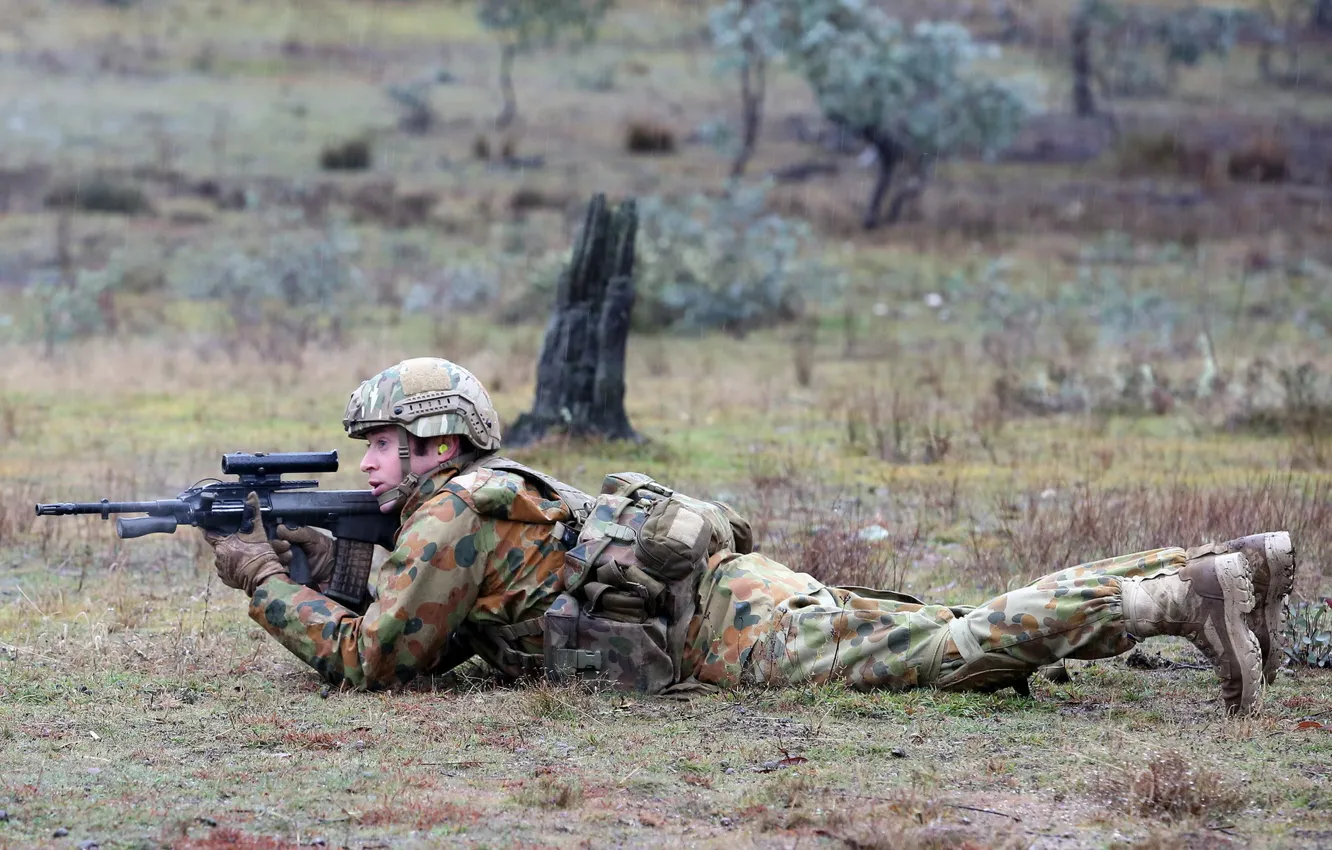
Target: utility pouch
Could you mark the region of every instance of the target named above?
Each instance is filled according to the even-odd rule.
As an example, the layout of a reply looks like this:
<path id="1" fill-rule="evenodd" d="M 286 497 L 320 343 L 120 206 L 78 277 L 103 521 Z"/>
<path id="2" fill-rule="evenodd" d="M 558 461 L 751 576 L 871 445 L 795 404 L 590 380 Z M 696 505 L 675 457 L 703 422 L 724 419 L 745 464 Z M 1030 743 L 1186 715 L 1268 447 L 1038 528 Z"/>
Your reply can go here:
<path id="1" fill-rule="evenodd" d="M 637 621 L 616 619 L 588 613 L 573 594 L 565 593 L 558 596 L 544 615 L 544 664 L 549 680 L 562 683 L 576 680 L 605 682 L 618 689 L 654 694 L 663 691 L 675 681 L 675 669 L 667 649 L 668 627 L 664 616 L 656 616 Z"/>
<path id="2" fill-rule="evenodd" d="M 732 521 L 717 506 L 680 495 L 639 472 L 608 475 L 579 532 L 576 544 L 566 552 L 561 577 L 566 593 L 545 613 L 548 674 L 560 682 L 572 678 L 602 678 L 620 687 L 656 694 L 683 680 L 683 649 L 697 605 L 697 585 L 710 552 L 733 545 Z"/>

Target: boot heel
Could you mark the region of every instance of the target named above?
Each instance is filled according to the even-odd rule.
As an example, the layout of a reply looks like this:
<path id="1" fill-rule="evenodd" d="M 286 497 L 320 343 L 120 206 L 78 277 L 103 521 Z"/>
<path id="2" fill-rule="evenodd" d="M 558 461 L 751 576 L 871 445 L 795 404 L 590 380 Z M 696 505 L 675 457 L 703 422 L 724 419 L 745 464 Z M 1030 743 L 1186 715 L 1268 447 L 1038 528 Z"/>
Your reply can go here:
<path id="1" fill-rule="evenodd" d="M 1258 689 L 1263 680 L 1263 659 L 1258 640 L 1248 626 L 1246 615 L 1254 609 L 1257 599 L 1247 559 L 1239 552 L 1214 556 L 1214 567 L 1218 583 L 1222 587 L 1224 601 L 1225 637 L 1232 644 L 1227 656 L 1242 668 L 1232 672 L 1241 686 L 1238 700 L 1226 707 L 1232 712 L 1253 710 Z"/>

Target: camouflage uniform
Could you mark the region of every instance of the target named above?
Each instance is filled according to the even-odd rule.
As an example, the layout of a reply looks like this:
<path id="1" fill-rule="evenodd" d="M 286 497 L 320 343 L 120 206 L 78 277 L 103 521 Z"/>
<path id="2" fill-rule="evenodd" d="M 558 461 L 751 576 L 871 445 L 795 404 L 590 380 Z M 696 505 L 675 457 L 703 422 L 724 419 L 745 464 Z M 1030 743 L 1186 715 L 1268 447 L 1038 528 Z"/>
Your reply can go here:
<path id="1" fill-rule="evenodd" d="M 420 358 L 403 362 L 364 382 L 350 397 L 343 425 L 353 438 L 387 426 L 398 428 L 402 483 L 379 496 L 380 504 L 399 511 L 403 519 L 392 554 L 380 569 L 375 596 L 362 615 L 279 573 L 254 588 L 249 615 L 329 681 L 366 689 L 389 686 L 455 664 L 473 650 L 505 671 L 537 672 L 542 659 L 542 618 L 563 591 L 569 503 L 587 507 L 586 496 L 530 470 L 541 486 L 511 469 L 489 469 L 500 443 L 498 419 L 488 394 L 473 374 L 447 360 Z M 1141 592 L 1134 580 L 1178 574 L 1190 562 L 1183 548 L 1159 549 L 1065 569 L 974 608 L 931 605 L 888 591 L 832 587 L 749 550 L 733 532 L 735 521 L 703 507 L 712 531 L 695 605 L 685 605 L 677 621 L 689 624 L 671 676 L 723 686 L 842 681 L 853 687 L 901 689 L 926 685 L 950 689 L 984 689 L 1023 684 L 1037 667 L 1066 658 L 1100 658 L 1121 654 L 1179 612 L 1157 599 L 1160 587 Z M 419 475 L 410 471 L 409 437 L 465 436 L 468 451 Z M 642 659 L 612 642 L 613 665 L 645 669 Z M 1252 596 L 1252 582 L 1241 576 L 1226 598 L 1232 609 L 1241 595 Z M 1141 614 L 1135 621 L 1125 613 L 1130 592 Z M 1237 609 L 1229 611 L 1231 632 L 1242 633 Z M 1250 700 L 1254 676 L 1246 673 L 1242 702 Z M 612 629 L 606 619 L 595 628 Z"/>
<path id="2" fill-rule="evenodd" d="M 329 681 L 364 689 L 386 687 L 453 666 L 475 652 L 508 674 L 600 678 L 656 694 L 673 688 L 839 682 L 855 688 L 981 690 L 1024 686 L 1037 668 L 1067 658 L 1094 659 L 1121 655 L 1145 636 L 1185 636 L 1214 663 L 1227 712 L 1248 711 L 1257 706 L 1261 685 L 1275 676 L 1282 605 L 1294 580 L 1294 550 L 1287 532 L 1264 533 L 1195 550 L 1162 548 L 1063 569 L 976 607 L 935 605 L 892 591 L 829 586 L 750 550 L 749 525 L 725 505 L 689 500 L 634 472 L 609 475 L 596 499 L 500 457 L 498 416 L 476 376 L 447 361 L 424 357 L 403 362 L 365 382 L 350 397 L 344 425 L 352 438 L 396 427 L 402 479 L 377 497 L 384 510 L 398 510 L 403 521 L 364 613 L 342 606 L 316 589 L 290 581 L 269 541 L 237 535 L 214 541 L 219 576 L 252 594 L 250 616 Z M 438 465 L 424 460 L 433 445 L 440 452 Z M 383 469 L 376 454 L 367 471 Z"/>
<path id="3" fill-rule="evenodd" d="M 1187 561 L 1183 548 L 1164 548 L 1068 568 L 992 599 L 979 607 L 952 607 L 902 601 L 900 595 L 867 589 L 830 587 L 759 554 L 724 553 L 711 559 L 700 585 L 700 614 L 691 625 L 687 658 L 690 672 L 701 681 L 723 685 L 842 681 L 852 687 L 902 689 L 925 685 L 949 689 L 985 689 L 1019 683 L 1040 666 L 1065 658 L 1093 659 L 1118 655 L 1137 643 L 1127 632 L 1121 610 L 1120 580 L 1178 570 Z"/>
<path id="4" fill-rule="evenodd" d="M 854 687 L 899 689 L 931 684 L 947 688 L 996 687 L 1022 680 L 1038 666 L 1063 658 L 1096 658 L 1117 655 L 1134 646 L 1120 615 L 1119 580 L 1180 568 L 1185 560 L 1184 550 L 1172 547 L 1066 569 L 974 608 L 911 603 L 872 590 L 830 587 L 759 554 L 716 553 L 701 580 L 698 613 L 690 624 L 685 672 L 703 682 L 724 686 L 841 680 Z M 250 616 L 329 681 L 365 688 L 390 686 L 439 667 L 452 632 L 477 626 L 513 625 L 539 617 L 564 588 L 558 574 L 564 555 L 553 524 L 570 518 L 562 502 L 546 499 L 515 473 L 483 469 L 445 470 L 426 480 L 404 508 L 404 523 L 391 556 L 380 569 L 377 598 L 362 617 L 311 589 L 280 577 L 263 582 L 252 599 Z M 519 637 L 525 652 L 541 653 L 540 636 Z"/>
<path id="5" fill-rule="evenodd" d="M 261 584 L 251 599 L 249 615 L 285 646 L 334 684 L 345 682 L 357 688 L 387 687 L 438 668 L 446 655 L 450 634 L 469 625 L 509 625 L 539 617 L 563 589 L 558 573 L 565 552 L 554 533 L 554 523 L 571 518 L 562 501 L 545 499 L 516 474 L 482 469 L 445 469 L 426 479 L 403 507 L 404 520 L 393 552 L 380 568 L 377 597 L 362 616 L 310 588 L 278 576 Z M 529 635 L 519 638 L 527 651 L 541 653 L 541 638 Z"/>
<path id="6" fill-rule="evenodd" d="M 363 688 L 386 687 L 462 661 L 469 653 L 450 640 L 453 635 L 480 627 L 502 627 L 539 618 L 563 588 L 558 571 L 564 559 L 556 524 L 572 518 L 563 501 L 548 498 L 518 475 L 476 467 L 475 462 L 500 447 L 498 416 L 484 386 L 465 368 L 440 358 L 415 358 L 401 362 L 366 381 L 350 394 L 343 425 L 353 439 L 385 426 L 398 429 L 402 483 L 379 496 L 380 504 L 398 511 L 402 519 L 393 551 L 380 569 L 376 595 L 362 615 L 318 592 L 281 576 L 264 581 L 251 596 L 250 616 L 327 680 Z M 452 435 L 466 439 L 463 454 L 419 475 L 411 472 L 408 454 L 409 439 Z M 541 653 L 540 634 L 513 635 L 522 651 Z"/>

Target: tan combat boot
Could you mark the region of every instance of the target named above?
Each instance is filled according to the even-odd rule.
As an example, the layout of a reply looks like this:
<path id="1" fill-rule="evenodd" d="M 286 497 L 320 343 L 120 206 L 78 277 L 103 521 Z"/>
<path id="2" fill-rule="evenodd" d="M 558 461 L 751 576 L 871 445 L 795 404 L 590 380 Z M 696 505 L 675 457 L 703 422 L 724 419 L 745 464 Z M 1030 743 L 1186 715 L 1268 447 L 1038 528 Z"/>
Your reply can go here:
<path id="1" fill-rule="evenodd" d="M 1128 632 L 1138 638 L 1162 635 L 1185 636 L 1209 658 L 1222 682 L 1222 695 L 1229 713 L 1252 711 L 1262 678 L 1262 657 L 1257 640 L 1246 623 L 1246 617 L 1256 604 L 1250 570 L 1243 553 L 1209 554 L 1190 561 L 1178 572 L 1124 580 L 1122 584 L 1122 608 Z"/>
<path id="2" fill-rule="evenodd" d="M 1256 603 L 1249 617 L 1249 627 L 1258 640 L 1263 660 L 1263 677 L 1268 684 L 1274 682 L 1281 664 L 1280 639 L 1284 626 L 1286 601 L 1293 588 L 1296 567 L 1294 549 L 1289 532 L 1279 531 L 1251 535 L 1200 549 L 1217 553 L 1238 552 L 1243 554 L 1250 568 Z M 1189 555 L 1193 556 L 1195 550 L 1190 550 Z"/>

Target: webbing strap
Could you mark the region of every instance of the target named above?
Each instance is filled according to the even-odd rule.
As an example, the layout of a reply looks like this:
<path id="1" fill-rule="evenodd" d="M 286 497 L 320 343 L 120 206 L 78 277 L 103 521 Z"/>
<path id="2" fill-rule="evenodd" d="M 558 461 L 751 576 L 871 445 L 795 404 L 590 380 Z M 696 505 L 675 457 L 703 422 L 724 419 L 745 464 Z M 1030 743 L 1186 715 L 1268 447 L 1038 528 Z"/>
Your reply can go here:
<path id="1" fill-rule="evenodd" d="M 582 521 L 590 511 L 595 500 L 587 494 L 553 477 L 505 457 L 494 455 L 481 461 L 477 465 L 491 470 L 515 472 L 540 482 L 550 489 L 569 510 L 577 524 L 581 526 Z"/>
<path id="2" fill-rule="evenodd" d="M 522 670 L 524 674 L 531 674 L 539 671 L 544 665 L 544 658 L 539 655 L 521 652 L 508 648 L 501 648 L 500 657 L 503 663 L 511 668 L 515 667 Z"/>
<path id="3" fill-rule="evenodd" d="M 965 617 L 951 619 L 948 624 L 950 634 L 965 662 L 970 662 L 983 655 L 984 653 L 976 639 L 970 630 L 970 626 Z"/>
<path id="4" fill-rule="evenodd" d="M 478 630 L 489 636 L 495 637 L 503 640 L 516 641 L 524 637 L 544 635 L 543 619 L 535 618 L 508 625 L 498 625 L 486 624 L 477 626 Z"/>
<path id="5" fill-rule="evenodd" d="M 508 625 L 481 623 L 470 623 L 467 627 L 468 632 L 481 639 L 472 644 L 479 650 L 484 646 L 487 651 L 478 653 L 507 673 L 517 670 L 524 676 L 538 672 L 544 665 L 543 655 L 521 651 L 520 638 L 532 636 L 544 636 L 544 618 L 535 618 Z"/>

